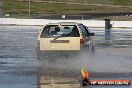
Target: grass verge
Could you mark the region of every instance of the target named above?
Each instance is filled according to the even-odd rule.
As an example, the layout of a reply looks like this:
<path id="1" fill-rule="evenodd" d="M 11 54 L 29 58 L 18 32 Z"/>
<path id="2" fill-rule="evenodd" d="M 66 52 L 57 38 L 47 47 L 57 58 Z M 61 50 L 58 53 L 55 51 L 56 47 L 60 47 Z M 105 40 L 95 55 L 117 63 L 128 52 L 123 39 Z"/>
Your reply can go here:
<path id="1" fill-rule="evenodd" d="M 99 5 L 100 6 L 96 5 L 92 5 L 80 4 L 81 5 L 77 4 L 72 4 L 60 3 L 56 3 L 42 2 L 44 3 L 40 2 L 31 2 L 31 14 L 32 16 L 36 16 L 36 14 L 48 15 L 51 14 L 68 14 L 85 13 L 98 13 L 103 12 L 101 13 L 112 12 L 132 12 L 132 8 L 126 7 L 119 7 Z M 9 1 L 11 0 L 5 0 L 3 3 L 3 4 L 2 8 L 4 13 L 6 14 L 10 14 L 10 16 L 19 17 L 27 17 L 28 15 L 29 9 L 29 5 L 28 1 L 19 1 L 15 0 Z M 116 4 L 125 3 L 126 6 L 127 4 L 127 3 L 122 0 L 113 0 L 110 2 L 108 3 L 113 3 L 114 2 Z M 70 0 L 70 1 L 68 0 L 68 2 L 75 1 L 73 2 L 77 2 L 79 0 Z M 100 0 L 93 0 L 97 3 L 102 3 L 98 1 Z M 84 0 L 86 3 L 86 1 L 88 2 L 91 0 Z M 103 3 L 107 3 L 107 1 L 110 1 L 108 0 L 107 0 Z M 126 0 L 129 2 L 128 5 L 130 2 L 131 0 Z M 58 0 L 54 0 L 56 1 Z"/>

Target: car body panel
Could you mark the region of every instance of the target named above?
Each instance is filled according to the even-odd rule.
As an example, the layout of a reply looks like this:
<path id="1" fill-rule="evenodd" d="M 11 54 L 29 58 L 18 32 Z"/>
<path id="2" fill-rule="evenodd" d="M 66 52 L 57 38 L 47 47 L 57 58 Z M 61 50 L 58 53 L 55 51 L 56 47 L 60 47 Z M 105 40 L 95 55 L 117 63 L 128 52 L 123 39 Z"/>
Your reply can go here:
<path id="1" fill-rule="evenodd" d="M 37 45 L 39 50 L 44 51 L 79 51 L 84 48 L 81 47 L 84 47 L 89 46 L 91 38 L 90 37 L 89 35 L 88 37 L 88 33 L 89 31 L 85 28 L 83 28 L 84 25 L 80 23 L 68 22 L 62 22 L 58 23 L 52 23 L 45 25 L 43 29 L 39 31 L 39 35 L 37 40 L 39 43 Z M 45 33 L 43 38 L 43 36 L 41 36 L 43 32 L 43 31 L 47 30 L 49 31 L 47 32 L 52 32 L 48 30 L 50 30 L 54 29 L 54 27 L 56 27 L 57 25 L 60 29 L 61 28 L 68 30 L 69 31 L 71 31 L 70 27 L 75 26 L 76 26 L 79 34 L 79 36 L 60 36 L 60 34 L 59 35 L 45 36 Z M 45 29 L 46 25 L 47 27 L 50 26 L 49 28 L 53 28 L 51 29 Z M 60 33 L 64 34 L 63 33 L 64 29 L 63 31 L 59 32 Z M 81 44 L 81 40 L 83 40 L 83 44 Z M 69 29 L 68 29 L 65 28 L 68 28 L 69 26 Z M 64 32 L 65 33 L 67 31 Z"/>
<path id="2" fill-rule="evenodd" d="M 40 45 L 40 49 L 43 50 L 80 50 L 80 38 L 76 37 L 78 38 L 74 37 L 70 37 L 66 38 L 68 37 L 65 37 L 61 38 L 54 40 L 54 38 L 41 38 L 40 41 L 41 41 Z"/>

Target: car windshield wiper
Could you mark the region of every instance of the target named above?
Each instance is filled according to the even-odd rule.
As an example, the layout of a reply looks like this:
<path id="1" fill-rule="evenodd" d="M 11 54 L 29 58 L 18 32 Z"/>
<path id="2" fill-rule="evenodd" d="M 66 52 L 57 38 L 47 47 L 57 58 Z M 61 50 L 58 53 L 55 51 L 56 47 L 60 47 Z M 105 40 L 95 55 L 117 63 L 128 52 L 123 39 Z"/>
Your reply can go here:
<path id="1" fill-rule="evenodd" d="M 59 38 L 63 36 L 61 35 L 59 35 L 52 40 L 55 40 Z"/>

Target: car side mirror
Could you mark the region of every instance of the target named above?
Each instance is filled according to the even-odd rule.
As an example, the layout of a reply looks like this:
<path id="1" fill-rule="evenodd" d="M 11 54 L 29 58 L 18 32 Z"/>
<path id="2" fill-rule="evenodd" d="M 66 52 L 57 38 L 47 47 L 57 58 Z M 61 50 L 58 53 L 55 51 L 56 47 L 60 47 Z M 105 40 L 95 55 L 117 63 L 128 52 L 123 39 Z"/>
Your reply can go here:
<path id="1" fill-rule="evenodd" d="M 94 33 L 89 33 L 89 36 L 94 36 Z"/>

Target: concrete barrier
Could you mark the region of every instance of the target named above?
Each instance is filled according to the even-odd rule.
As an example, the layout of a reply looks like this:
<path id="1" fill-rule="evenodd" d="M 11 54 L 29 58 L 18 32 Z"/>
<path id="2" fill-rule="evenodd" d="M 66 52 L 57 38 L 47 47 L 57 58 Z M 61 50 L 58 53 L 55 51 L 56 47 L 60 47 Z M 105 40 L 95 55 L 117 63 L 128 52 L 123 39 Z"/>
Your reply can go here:
<path id="1" fill-rule="evenodd" d="M 26 26 L 31 25 L 44 25 L 49 23 L 64 22 L 75 22 L 82 23 L 87 26 L 90 27 L 105 27 L 105 21 L 103 20 L 58 20 L 44 19 L 23 19 L 9 18 L 0 18 L 0 25 L 28 25 Z M 111 21 L 112 27 L 118 27 L 121 28 L 119 27 L 124 28 L 132 28 L 132 21 Z"/>

